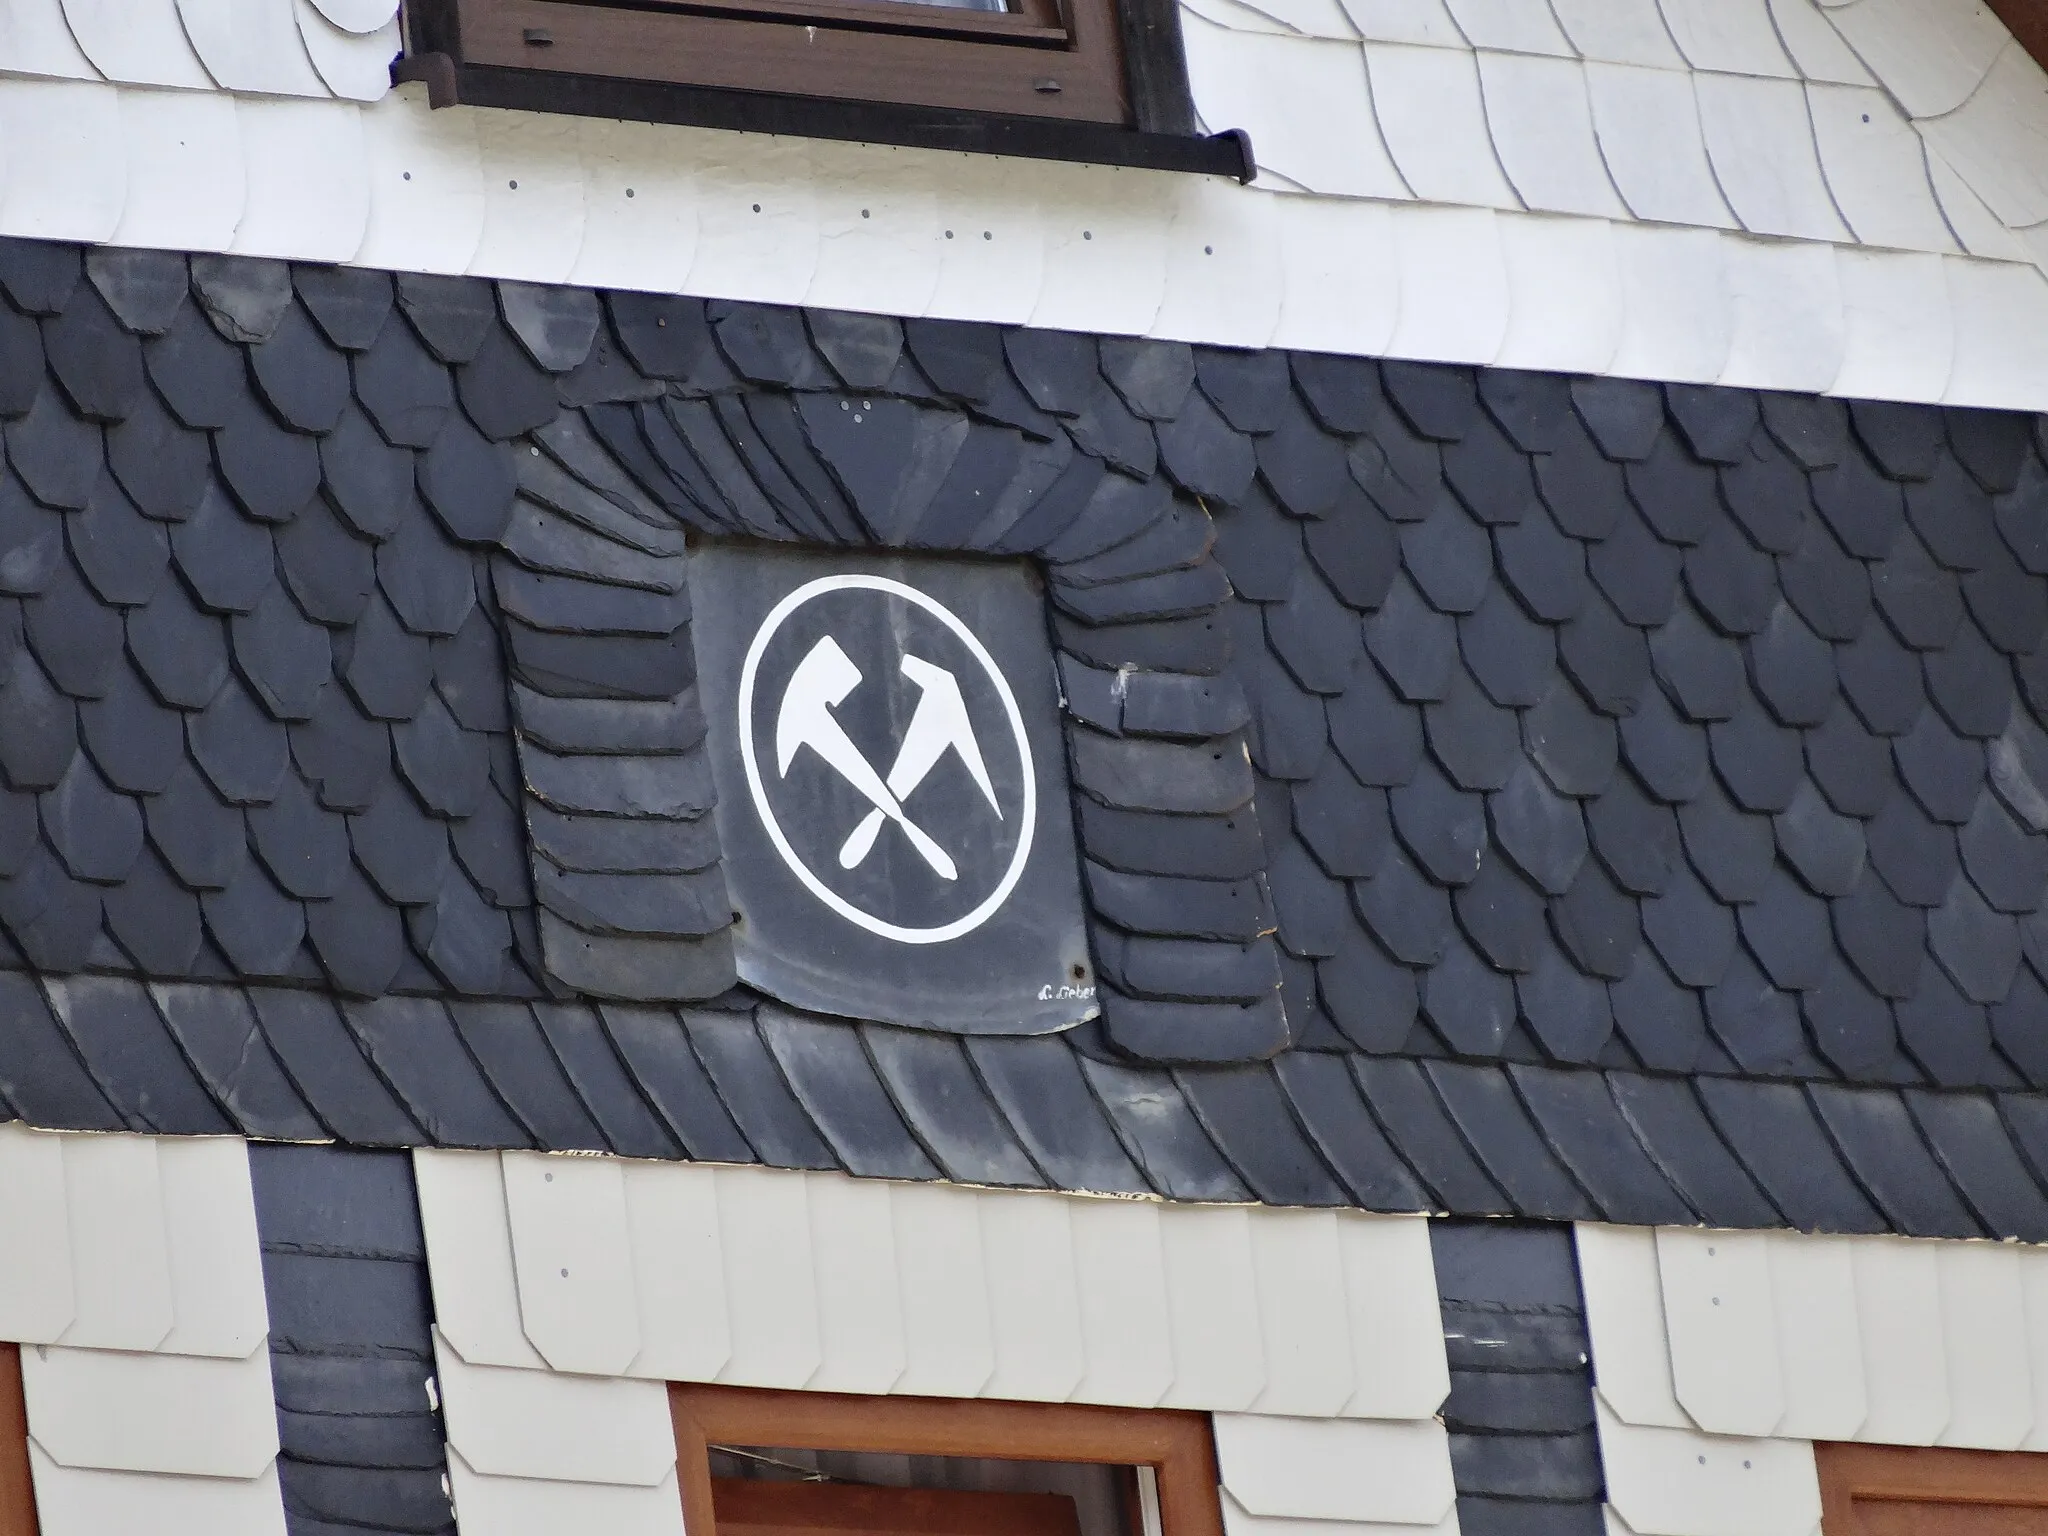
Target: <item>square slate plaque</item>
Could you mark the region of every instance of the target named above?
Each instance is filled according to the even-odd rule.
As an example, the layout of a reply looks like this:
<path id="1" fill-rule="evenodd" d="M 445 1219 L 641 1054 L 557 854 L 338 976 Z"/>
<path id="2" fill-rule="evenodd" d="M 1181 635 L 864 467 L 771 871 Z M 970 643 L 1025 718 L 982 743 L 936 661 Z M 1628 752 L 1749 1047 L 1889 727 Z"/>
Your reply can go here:
<path id="1" fill-rule="evenodd" d="M 717 815 L 742 980 L 798 1008 L 919 1027 L 988 1034 L 1049 1033 L 1095 1013 L 1056 681 L 1040 581 L 1027 565 L 710 545 L 691 555 L 693 633 L 718 797 Z"/>

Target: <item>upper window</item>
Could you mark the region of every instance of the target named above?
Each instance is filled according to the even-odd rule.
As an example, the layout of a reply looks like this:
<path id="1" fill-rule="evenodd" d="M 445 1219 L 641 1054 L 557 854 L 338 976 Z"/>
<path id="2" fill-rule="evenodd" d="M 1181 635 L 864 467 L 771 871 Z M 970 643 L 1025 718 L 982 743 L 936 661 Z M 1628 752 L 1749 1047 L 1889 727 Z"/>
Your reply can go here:
<path id="1" fill-rule="evenodd" d="M 1182 57 L 1176 0 L 407 0 L 408 52 L 399 77 L 426 80 L 436 106 L 455 102 L 1201 171 L 1248 178 L 1253 168 L 1241 133 L 1198 137 Z"/>

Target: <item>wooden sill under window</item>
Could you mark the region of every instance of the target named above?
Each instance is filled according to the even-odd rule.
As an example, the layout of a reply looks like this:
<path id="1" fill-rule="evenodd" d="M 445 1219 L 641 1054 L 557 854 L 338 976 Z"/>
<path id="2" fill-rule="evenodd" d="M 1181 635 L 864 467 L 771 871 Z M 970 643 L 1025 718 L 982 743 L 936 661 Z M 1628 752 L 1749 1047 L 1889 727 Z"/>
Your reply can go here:
<path id="1" fill-rule="evenodd" d="M 1070 1501 L 1043 1495 L 952 1494 L 941 1491 L 713 1480 L 708 1457 L 712 1445 L 796 1447 L 811 1450 L 1150 1467 L 1156 1479 L 1162 1536 L 1223 1536 L 1213 1446 L 1206 1415 L 1173 1411 L 1139 1411 L 1076 1405 L 858 1396 L 675 1384 L 669 1389 L 685 1524 L 691 1536 L 1075 1536 Z M 819 1520 L 829 1506 L 842 1512 Z"/>
<path id="2" fill-rule="evenodd" d="M 2048 1455 L 1855 1444 L 1816 1444 L 1815 1451 L 1822 1498 L 1822 1536 L 2033 1536 L 2048 1528 Z"/>

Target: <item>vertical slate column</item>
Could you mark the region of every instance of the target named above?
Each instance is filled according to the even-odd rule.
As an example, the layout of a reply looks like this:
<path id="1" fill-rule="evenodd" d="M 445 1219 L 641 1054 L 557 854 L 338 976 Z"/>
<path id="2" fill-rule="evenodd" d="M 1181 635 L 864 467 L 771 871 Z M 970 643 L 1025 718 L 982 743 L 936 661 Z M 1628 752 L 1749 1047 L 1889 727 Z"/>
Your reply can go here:
<path id="1" fill-rule="evenodd" d="M 1432 1236 L 1451 1387 L 1445 1412 L 1463 1536 L 1600 1536 L 1603 1486 L 1594 1421 L 1588 1340 L 1569 1226 L 1448 1220 L 1432 1223 Z"/>
<path id="2" fill-rule="evenodd" d="M 252 1144 L 250 1151 L 271 1328 L 271 1356 L 282 1443 L 281 1480 L 290 1536 L 434 1536 L 455 1529 L 446 1484 L 445 1439 L 432 1392 L 431 1307 L 424 1246 L 409 1153 Z"/>

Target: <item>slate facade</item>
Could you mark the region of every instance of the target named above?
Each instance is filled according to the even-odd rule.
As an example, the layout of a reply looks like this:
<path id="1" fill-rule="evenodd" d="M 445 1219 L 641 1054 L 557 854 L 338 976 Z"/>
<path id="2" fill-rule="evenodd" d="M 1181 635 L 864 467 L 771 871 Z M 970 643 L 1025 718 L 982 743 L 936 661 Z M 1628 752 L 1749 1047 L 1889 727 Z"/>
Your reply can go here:
<path id="1" fill-rule="evenodd" d="M 429 108 L 423 40 L 395 0 L 41 0 L 8 7 L 0 57 L 0 1123 L 0 1344 L 0 1440 L 0 1524 L 241 1536 L 684 1536 L 670 1381 L 1205 1414 L 1226 1536 L 1814 1536 L 1822 1517 L 1814 1444 L 2048 1452 L 2048 417 L 2048 54 L 2008 0 L 1179 0 L 1195 116 L 1258 155 L 1251 181 L 515 111 Z M 920 1030 L 794 1006 L 745 932 L 718 613 L 691 598 L 697 550 L 1004 568 L 1041 599 L 1061 715 L 1045 743 L 1075 861 L 1093 1018 L 1061 1034 Z"/>
<path id="2" fill-rule="evenodd" d="M 2043 892 L 2044 453 L 2031 417 L 1157 343 L 17 242 L 0 254 L 10 339 L 3 741 L 9 1103 L 37 1125 L 335 1138 L 354 1144 L 578 1147 L 973 1182 L 1624 1221 L 2041 1236 L 2048 1022 L 2036 918 Z M 1061 1038 L 968 1041 L 798 1015 L 732 987 L 680 568 L 696 535 L 1036 559 L 1046 572 L 1104 1016 Z M 639 868 L 633 822 L 658 823 L 669 866 Z"/>

